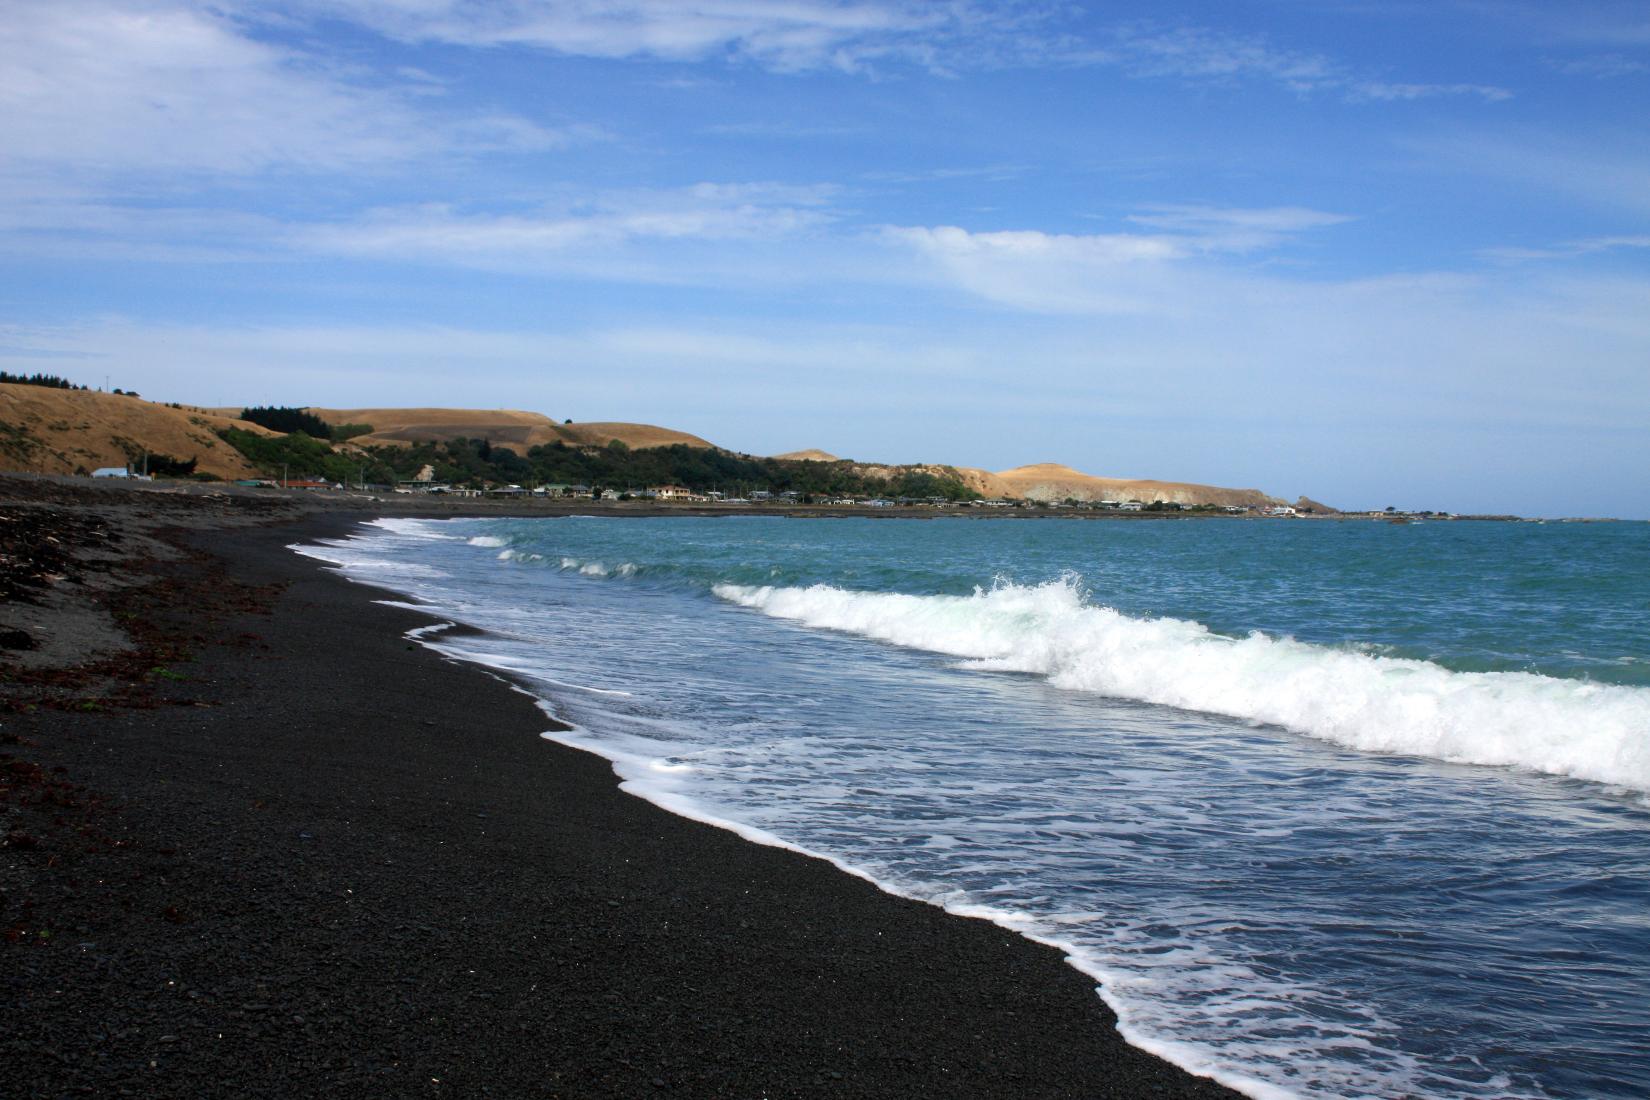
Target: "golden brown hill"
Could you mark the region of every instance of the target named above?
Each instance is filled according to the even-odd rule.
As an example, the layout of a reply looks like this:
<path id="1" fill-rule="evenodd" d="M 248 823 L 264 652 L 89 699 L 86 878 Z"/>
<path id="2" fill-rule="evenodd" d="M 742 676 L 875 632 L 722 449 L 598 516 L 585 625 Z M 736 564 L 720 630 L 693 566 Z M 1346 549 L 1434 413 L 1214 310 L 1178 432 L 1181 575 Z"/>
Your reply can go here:
<path id="1" fill-rule="evenodd" d="M 839 457 L 819 449 L 807 449 L 771 456 L 775 459 L 789 461 L 811 461 L 828 463 L 844 461 Z"/>
<path id="2" fill-rule="evenodd" d="M 199 408 L 163 405 L 133 396 L 25 385 L 0 383 L 0 468 L 54 474 L 88 473 L 101 467 L 141 465 L 145 451 L 183 460 L 197 459 L 197 471 L 228 479 L 254 476 L 257 472 L 234 448 L 214 435 L 218 430 L 233 426 L 269 436 L 267 429 Z"/>
<path id="3" fill-rule="evenodd" d="M 676 445 L 712 449 L 715 445 L 700 437 L 684 432 L 652 425 L 618 422 L 594 422 L 557 425 L 557 429 L 569 445 L 592 445 L 603 446 L 616 439 L 632 448 L 641 449 Z"/>
<path id="4" fill-rule="evenodd" d="M 1145 479 L 1106 478 L 1089 475 L 1060 464 L 1045 463 L 1019 467 L 993 475 L 1002 488 L 1003 495 L 1036 500 L 1058 501 L 1070 498 L 1082 501 L 1114 500 L 1119 502 L 1137 500 L 1146 503 L 1162 501 L 1188 505 L 1206 504 L 1220 506 L 1262 507 L 1283 502 L 1256 489 L 1238 489 Z"/>
<path id="5" fill-rule="evenodd" d="M 431 408 L 375 408 L 335 409 L 312 407 L 306 410 L 332 425 L 369 424 L 374 430 L 369 434 L 353 438 L 352 442 L 361 445 L 438 442 L 456 438 L 486 439 L 491 444 L 508 446 L 523 451 L 533 446 L 559 442 L 572 446 L 604 446 L 616 439 L 637 449 L 679 444 L 705 448 L 713 447 L 708 441 L 688 433 L 650 425 L 613 422 L 562 424 L 540 413 L 512 410 L 486 410 Z"/>

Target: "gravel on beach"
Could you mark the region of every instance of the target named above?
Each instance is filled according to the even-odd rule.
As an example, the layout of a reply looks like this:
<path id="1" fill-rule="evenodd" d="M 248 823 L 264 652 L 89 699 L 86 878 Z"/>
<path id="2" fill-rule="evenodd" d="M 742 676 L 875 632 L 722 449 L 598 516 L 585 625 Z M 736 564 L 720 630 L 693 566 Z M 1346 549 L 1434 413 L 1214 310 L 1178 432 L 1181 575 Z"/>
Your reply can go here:
<path id="1" fill-rule="evenodd" d="M 213 501 L 198 506 L 102 492 L 89 499 L 2 500 L 5 532 L 34 532 L 41 584 L 18 580 L 14 596 L 36 604 L 27 644 L 0 653 L 0 1097 L 229 1096 L 1180 1097 L 1237 1096 L 1124 1043 L 1092 983 L 1051 950 L 989 924 L 888 895 L 831 865 L 672 815 L 620 791 L 607 761 L 541 739 L 552 723 L 530 698 L 484 670 L 450 661 L 404 636 L 431 621 L 290 552 L 289 543 L 348 532 L 360 514 Z M 50 640 L 52 590 L 74 588 L 128 639 L 69 668 L 45 668 L 24 659 Z M 127 542 L 145 552 L 78 568 L 47 535 L 97 553 Z"/>

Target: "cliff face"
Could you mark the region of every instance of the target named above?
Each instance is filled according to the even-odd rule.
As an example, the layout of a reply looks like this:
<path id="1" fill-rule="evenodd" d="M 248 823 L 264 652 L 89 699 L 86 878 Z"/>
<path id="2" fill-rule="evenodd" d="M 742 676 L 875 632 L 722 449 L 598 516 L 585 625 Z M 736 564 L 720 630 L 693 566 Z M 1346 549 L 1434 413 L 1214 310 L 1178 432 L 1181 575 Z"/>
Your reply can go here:
<path id="1" fill-rule="evenodd" d="M 254 476 L 257 472 L 234 448 L 214 435 L 220 428 L 235 427 L 260 434 L 271 434 L 265 428 L 202 409 L 162 405 L 133 396 L 0 383 L 0 468 L 65 475 L 100 468 L 142 464 L 144 452 L 158 453 L 182 460 L 197 459 L 196 470 L 228 479 Z"/>

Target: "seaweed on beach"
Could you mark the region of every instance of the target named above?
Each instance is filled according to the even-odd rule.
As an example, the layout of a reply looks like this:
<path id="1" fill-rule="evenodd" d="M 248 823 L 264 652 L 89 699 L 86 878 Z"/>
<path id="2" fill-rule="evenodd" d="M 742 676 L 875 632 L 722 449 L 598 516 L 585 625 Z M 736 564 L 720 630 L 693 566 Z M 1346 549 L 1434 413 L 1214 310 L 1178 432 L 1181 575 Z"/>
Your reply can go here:
<path id="1" fill-rule="evenodd" d="M 242 616 L 268 614 L 282 586 L 278 584 L 254 585 L 228 579 L 217 560 L 203 553 L 186 553 L 180 560 L 143 562 L 144 582 L 88 594 L 105 609 L 130 640 L 128 648 L 96 660 L 65 668 L 0 668 L 0 709 L 16 712 L 38 707 L 65 710 L 143 709 L 171 705 L 207 705 L 190 691 L 186 664 L 202 646 L 213 644 L 243 645 L 257 643 L 255 634 L 230 628 Z"/>
<path id="2" fill-rule="evenodd" d="M 46 508 L 0 507 L 0 600 L 37 603 L 46 590 L 63 582 L 80 580 L 87 571 L 106 567 L 104 562 L 83 558 L 79 550 L 108 548 L 120 541 L 120 537 L 103 518 Z"/>

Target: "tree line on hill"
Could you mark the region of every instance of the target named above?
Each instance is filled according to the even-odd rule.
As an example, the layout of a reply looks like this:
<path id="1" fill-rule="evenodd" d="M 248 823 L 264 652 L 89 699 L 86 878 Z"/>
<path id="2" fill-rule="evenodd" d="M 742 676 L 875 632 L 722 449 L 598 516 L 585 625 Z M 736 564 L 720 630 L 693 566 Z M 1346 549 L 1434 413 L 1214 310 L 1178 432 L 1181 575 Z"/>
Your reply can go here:
<path id="1" fill-rule="evenodd" d="M 89 386 L 75 383 L 63 377 L 39 372 L 27 375 L 15 374 L 0 370 L 0 383 L 40 386 L 50 388 L 75 391 L 89 391 Z M 113 388 L 111 394 L 135 397 L 142 396 L 136 391 L 130 391 L 119 388 Z"/>
<path id="2" fill-rule="evenodd" d="M 291 407 L 259 406 L 243 408 L 238 418 L 283 433 L 302 432 L 313 439 L 324 439 L 339 442 L 372 432 L 372 426 L 367 424 L 330 424 L 305 408 Z"/>
<path id="3" fill-rule="evenodd" d="M 6 383 L 39 386 L 68 390 L 87 390 L 88 386 L 76 384 L 62 377 L 41 373 L 36 373 L 27 375 L 15 374 L 0 370 L 0 383 Z"/>
<path id="4" fill-rule="evenodd" d="M 436 482 L 458 486 L 519 485 L 530 488 L 546 485 L 579 485 L 637 491 L 653 486 L 676 485 L 697 491 L 720 489 L 732 493 L 793 491 L 808 497 L 869 496 L 940 498 L 952 501 L 979 499 L 960 479 L 904 470 L 887 480 L 865 476 L 849 462 L 827 463 L 766 458 L 682 445 L 633 450 L 617 439 L 604 447 L 576 447 L 557 441 L 521 451 L 481 439 L 458 439 L 405 446 L 369 446 L 342 453 L 302 429 L 272 438 L 232 427 L 219 434 L 260 469 L 345 483 L 391 484 L 414 479 L 425 466 L 432 468 Z"/>

